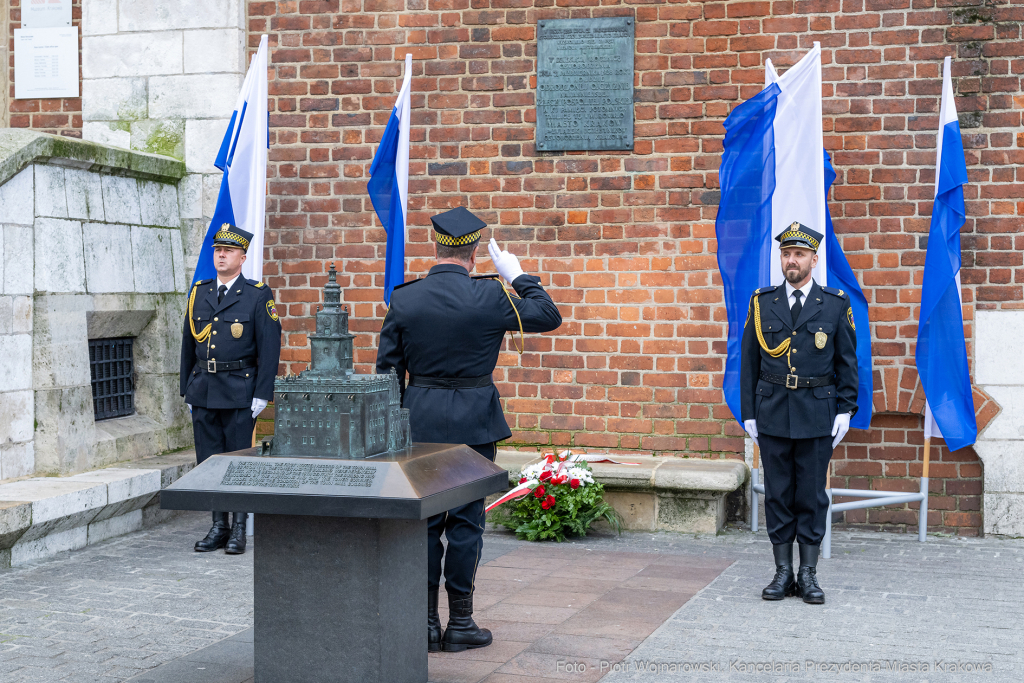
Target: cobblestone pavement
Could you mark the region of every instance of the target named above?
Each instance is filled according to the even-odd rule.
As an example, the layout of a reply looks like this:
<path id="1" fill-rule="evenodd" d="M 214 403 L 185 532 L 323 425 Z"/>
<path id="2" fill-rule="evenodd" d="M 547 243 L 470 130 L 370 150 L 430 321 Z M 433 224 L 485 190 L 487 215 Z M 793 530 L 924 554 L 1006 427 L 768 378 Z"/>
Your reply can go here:
<path id="1" fill-rule="evenodd" d="M 792 597 L 780 604 L 761 601 L 760 590 L 772 574 L 770 546 L 765 535 L 733 530 L 713 538 L 666 533 L 628 533 L 620 537 L 600 535 L 558 547 L 585 547 L 593 550 L 698 555 L 736 560 L 714 581 L 682 607 L 603 680 L 612 683 L 628 681 L 1024 681 L 1024 657 L 1020 646 L 1024 632 L 1024 540 L 930 538 L 920 545 L 915 536 L 838 532 L 833 538 L 833 558 L 820 562 L 819 575 L 827 596 L 826 606 L 809 606 Z M 0 682 L 26 681 L 119 682 L 248 629 L 252 624 L 252 555 L 196 554 L 190 547 L 209 527 L 206 515 L 190 513 L 162 526 L 0 573 Z M 487 532 L 484 562 L 523 545 L 505 532 Z M 544 676 L 561 680 L 595 680 L 595 671 L 573 672 L 568 660 Z"/>

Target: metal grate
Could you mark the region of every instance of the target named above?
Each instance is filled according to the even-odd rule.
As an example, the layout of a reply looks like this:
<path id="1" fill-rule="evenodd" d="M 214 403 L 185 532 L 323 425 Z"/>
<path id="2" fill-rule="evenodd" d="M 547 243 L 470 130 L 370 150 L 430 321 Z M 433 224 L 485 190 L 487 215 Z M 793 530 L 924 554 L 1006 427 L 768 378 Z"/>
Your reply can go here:
<path id="1" fill-rule="evenodd" d="M 101 420 L 134 414 L 133 338 L 89 339 L 89 350 L 95 420 Z"/>

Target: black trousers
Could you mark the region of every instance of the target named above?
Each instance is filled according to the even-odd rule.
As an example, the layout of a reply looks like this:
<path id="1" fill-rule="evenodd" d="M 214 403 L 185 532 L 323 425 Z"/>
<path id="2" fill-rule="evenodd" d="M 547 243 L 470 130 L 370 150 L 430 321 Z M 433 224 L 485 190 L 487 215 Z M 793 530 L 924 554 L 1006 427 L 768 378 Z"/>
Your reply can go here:
<path id="1" fill-rule="evenodd" d="M 198 406 L 192 406 L 192 415 L 197 463 L 201 463 L 210 456 L 250 448 L 252 444 L 252 436 L 256 421 L 252 417 L 252 409 L 209 409 Z"/>
<path id="2" fill-rule="evenodd" d="M 446 591 L 450 594 L 467 595 L 473 591 L 475 576 L 482 549 L 482 536 L 485 524 L 484 499 L 480 499 L 428 518 L 428 589 L 439 589 L 442 570 L 442 559 L 444 559 L 444 574 Z M 493 462 L 496 455 L 496 443 L 469 446 Z M 443 532 L 447 540 L 447 551 L 440 538 Z"/>
<path id="3" fill-rule="evenodd" d="M 803 439 L 792 439 L 761 434 L 758 438 L 761 458 L 764 465 L 765 504 L 766 526 L 772 544 L 789 544 L 795 540 L 800 544 L 820 545 L 826 529 L 828 504 L 826 490 L 829 463 L 833 452 L 831 436 Z"/>

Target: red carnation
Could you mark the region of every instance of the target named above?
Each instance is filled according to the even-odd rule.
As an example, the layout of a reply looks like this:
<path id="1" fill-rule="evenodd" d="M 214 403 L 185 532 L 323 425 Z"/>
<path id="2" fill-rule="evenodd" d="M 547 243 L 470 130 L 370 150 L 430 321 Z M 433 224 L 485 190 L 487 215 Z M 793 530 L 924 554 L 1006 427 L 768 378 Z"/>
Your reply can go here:
<path id="1" fill-rule="evenodd" d="M 552 495 L 548 495 L 545 500 L 544 502 L 550 507 L 550 506 L 554 506 L 556 501 L 555 497 Z"/>
<path id="2" fill-rule="evenodd" d="M 527 482 L 527 478 L 526 477 L 522 477 L 519 482 L 519 484 L 522 484 Z"/>
<path id="3" fill-rule="evenodd" d="M 575 478 L 570 481 L 570 485 L 572 489 L 577 489 L 580 485 L 581 481 Z"/>
<path id="4" fill-rule="evenodd" d="M 539 478 L 540 481 L 546 481 L 552 478 L 552 472 L 550 471 L 546 471 L 542 472 Z"/>
<path id="5" fill-rule="evenodd" d="M 534 496 L 538 498 L 543 498 L 546 492 L 544 485 L 538 485 L 534 490 Z"/>
<path id="6" fill-rule="evenodd" d="M 541 503 L 541 505 L 542 509 L 546 510 L 550 508 L 551 504 L 546 500 Z"/>

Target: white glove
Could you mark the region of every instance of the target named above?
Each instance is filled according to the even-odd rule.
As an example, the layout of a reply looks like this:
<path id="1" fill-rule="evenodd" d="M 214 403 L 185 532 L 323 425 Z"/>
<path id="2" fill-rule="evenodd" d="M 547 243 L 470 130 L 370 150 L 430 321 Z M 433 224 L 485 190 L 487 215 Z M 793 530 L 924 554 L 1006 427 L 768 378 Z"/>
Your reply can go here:
<path id="1" fill-rule="evenodd" d="M 517 257 L 507 251 L 501 251 L 494 238 L 491 238 L 488 246 L 488 250 L 492 261 L 500 276 L 510 283 L 512 283 L 519 276 L 524 274 Z"/>
<path id="2" fill-rule="evenodd" d="M 186 403 L 186 405 L 191 415 L 192 411 L 192 407 L 191 404 Z"/>
<path id="3" fill-rule="evenodd" d="M 758 433 L 756 423 L 756 419 L 752 419 L 748 420 L 745 420 L 743 424 L 744 429 L 747 433 L 753 440 L 755 444 L 759 446 L 758 439 Z"/>
<path id="4" fill-rule="evenodd" d="M 267 400 L 256 398 L 254 398 L 251 405 L 252 413 L 252 418 L 254 419 L 265 409 L 268 404 Z"/>
<path id="5" fill-rule="evenodd" d="M 842 441 L 849 429 L 850 417 L 850 413 L 842 413 L 837 415 L 831 433 L 835 437 L 832 444 L 833 450 Z"/>

